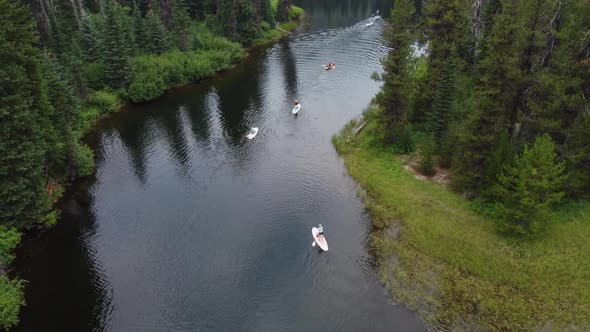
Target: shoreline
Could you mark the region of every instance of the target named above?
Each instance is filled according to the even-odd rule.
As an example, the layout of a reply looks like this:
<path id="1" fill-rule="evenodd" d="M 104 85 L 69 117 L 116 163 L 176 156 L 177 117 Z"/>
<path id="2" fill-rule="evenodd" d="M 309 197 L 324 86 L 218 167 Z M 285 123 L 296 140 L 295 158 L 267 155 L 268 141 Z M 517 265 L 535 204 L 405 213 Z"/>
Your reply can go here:
<path id="1" fill-rule="evenodd" d="M 590 309 L 586 306 L 590 285 L 584 276 L 590 274 L 590 250 L 584 239 L 590 234 L 590 204 L 582 202 L 555 211 L 551 229 L 541 239 L 521 241 L 499 235 L 493 219 L 477 211 L 476 203 L 467 201 L 444 186 L 416 178 L 414 173 L 404 169 L 402 162 L 392 149 L 379 141 L 378 110 L 372 106 L 363 116 L 363 120 L 353 120 L 332 138 L 334 147 L 342 159 L 349 174 L 361 188 L 358 193 L 370 215 L 375 231 L 371 237 L 371 248 L 376 254 L 381 280 L 394 300 L 401 302 L 418 314 L 427 325 L 435 329 L 486 330 L 520 330 L 584 328 L 590 326 Z M 366 122 L 365 128 L 357 134 L 353 132 L 362 122 Z M 562 314 L 567 307 L 568 315 Z"/>

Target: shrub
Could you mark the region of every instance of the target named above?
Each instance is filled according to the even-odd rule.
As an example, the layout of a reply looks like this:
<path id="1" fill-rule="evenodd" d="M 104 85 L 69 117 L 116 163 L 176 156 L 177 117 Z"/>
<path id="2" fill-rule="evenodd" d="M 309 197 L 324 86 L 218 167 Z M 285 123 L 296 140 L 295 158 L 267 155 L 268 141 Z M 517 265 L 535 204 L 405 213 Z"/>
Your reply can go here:
<path id="1" fill-rule="evenodd" d="M 87 105 L 94 107 L 98 110 L 100 114 L 106 114 L 114 111 L 119 101 L 118 96 L 114 93 L 104 90 L 100 90 L 93 93 L 88 101 Z"/>
<path id="2" fill-rule="evenodd" d="M 399 131 L 398 135 L 397 133 L 397 138 L 395 144 L 397 149 L 400 153 L 405 154 L 412 153 L 415 149 L 415 143 L 414 132 L 410 126 L 406 126 Z"/>
<path id="3" fill-rule="evenodd" d="M 20 306 L 24 304 L 24 285 L 22 281 L 18 280 L 11 280 L 4 275 L 0 275 L 0 328 L 7 330 L 12 327 L 17 325 L 19 318 L 18 318 Z"/>
<path id="4" fill-rule="evenodd" d="M 95 168 L 94 155 L 93 151 L 87 145 L 79 142 L 76 146 L 76 152 L 78 164 L 78 177 L 85 177 L 93 174 Z"/>
<path id="5" fill-rule="evenodd" d="M 14 258 L 14 256 L 12 253 L 13 249 L 17 246 L 20 241 L 21 237 L 21 233 L 13 228 L 8 228 L 4 226 L 0 226 L 0 266 L 6 266 L 10 264 Z"/>
<path id="6" fill-rule="evenodd" d="M 149 101 L 157 98 L 170 88 L 212 76 L 215 72 L 226 68 L 234 62 L 236 56 L 241 57 L 242 53 L 241 48 L 234 48 L 234 43 L 224 44 L 229 47 L 224 49 L 220 46 L 224 43 L 214 39 L 203 38 L 204 44 L 210 46 L 214 42 L 219 49 L 212 49 L 186 52 L 172 51 L 159 56 L 147 55 L 137 57 L 132 60 L 132 79 L 127 94 L 128 98 L 135 103 Z"/>
<path id="7" fill-rule="evenodd" d="M 288 19 L 291 20 L 298 20 L 302 18 L 303 18 L 304 13 L 303 9 L 297 6 L 293 5 L 292 4 L 288 12 Z"/>
<path id="8" fill-rule="evenodd" d="M 420 149 L 420 162 L 419 167 L 421 173 L 427 176 L 431 176 L 435 173 L 434 166 L 434 155 L 436 147 L 433 137 L 429 137 L 421 144 Z"/>
<path id="9" fill-rule="evenodd" d="M 105 86 L 105 68 L 104 64 L 100 63 L 90 63 L 83 67 L 84 72 L 84 76 L 89 87 L 96 90 L 100 89 Z"/>

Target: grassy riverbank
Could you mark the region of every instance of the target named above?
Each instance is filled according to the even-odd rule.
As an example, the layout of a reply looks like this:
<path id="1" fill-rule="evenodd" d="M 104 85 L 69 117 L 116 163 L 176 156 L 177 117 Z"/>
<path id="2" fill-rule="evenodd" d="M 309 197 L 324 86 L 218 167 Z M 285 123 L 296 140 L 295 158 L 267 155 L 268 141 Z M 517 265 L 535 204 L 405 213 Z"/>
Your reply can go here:
<path id="1" fill-rule="evenodd" d="M 442 186 L 415 178 L 413 174 L 405 170 L 399 158 L 392 149 L 380 143 L 375 108 L 365 113 L 366 128 L 357 136 L 351 136 L 359 121 L 350 122 L 332 141 L 342 157 L 350 174 L 365 189 L 361 194 L 377 228 L 373 242 L 381 267 L 381 278 L 395 299 L 418 311 L 430 326 L 458 329 L 505 330 L 526 330 L 576 328 L 583 330 L 590 327 L 590 215 L 590 203 L 571 204 L 553 212 L 552 220 L 546 232 L 535 239 L 519 240 L 503 237 L 496 232 L 494 220 L 477 213 L 477 206 Z"/>

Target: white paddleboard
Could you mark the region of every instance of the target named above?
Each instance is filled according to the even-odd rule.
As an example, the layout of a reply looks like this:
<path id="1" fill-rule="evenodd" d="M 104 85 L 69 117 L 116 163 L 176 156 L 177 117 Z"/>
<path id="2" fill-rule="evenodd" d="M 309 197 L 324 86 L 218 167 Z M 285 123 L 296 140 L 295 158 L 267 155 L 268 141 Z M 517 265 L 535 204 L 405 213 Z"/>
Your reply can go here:
<path id="1" fill-rule="evenodd" d="M 312 235 L 316 243 L 320 246 L 321 249 L 325 251 L 328 251 L 328 245 L 326 240 L 324 236 L 322 235 L 321 235 L 318 237 L 317 238 L 318 233 L 319 233 L 317 228 L 313 226 L 312 231 Z"/>
<path id="2" fill-rule="evenodd" d="M 248 139 L 252 139 L 256 136 L 258 132 L 258 128 L 256 127 L 252 127 L 250 131 L 246 136 Z"/>
<path id="3" fill-rule="evenodd" d="M 292 112 L 293 114 L 297 114 L 301 108 L 301 104 L 297 104 L 292 110 Z"/>

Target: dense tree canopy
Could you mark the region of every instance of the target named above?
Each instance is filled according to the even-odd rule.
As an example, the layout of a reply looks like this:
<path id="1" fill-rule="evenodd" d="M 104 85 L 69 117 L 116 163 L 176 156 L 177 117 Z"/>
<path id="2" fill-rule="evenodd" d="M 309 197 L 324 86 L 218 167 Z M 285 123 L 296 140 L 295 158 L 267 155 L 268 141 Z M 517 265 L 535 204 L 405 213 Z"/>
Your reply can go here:
<path id="1" fill-rule="evenodd" d="M 439 163 L 453 170 L 455 188 L 470 197 L 477 196 L 502 202 L 513 212 L 506 217 L 523 233 L 534 230 L 537 222 L 526 218 L 541 218 L 541 213 L 533 215 L 526 206 L 549 208 L 560 200 L 536 199 L 542 186 L 530 184 L 537 181 L 570 198 L 587 196 L 590 192 L 590 165 L 589 158 L 590 136 L 590 118 L 588 97 L 590 89 L 590 9 L 585 0 L 557 1 L 527 0 L 516 3 L 506 0 L 475 1 L 471 2 L 433 0 L 409 10 L 405 1 L 396 1 L 386 37 L 393 49 L 384 62 L 383 87 L 376 99 L 385 114 L 390 137 L 396 137 L 395 145 L 406 147 L 410 130 L 414 139 L 422 142 L 422 151 L 430 151 L 432 144 L 426 137 L 434 137 Z M 426 74 L 418 74 L 423 70 L 408 58 L 407 39 L 402 36 L 412 33 L 414 39 L 426 39 L 428 46 L 427 60 L 417 59 L 418 63 L 426 63 Z M 419 12 L 417 29 L 405 22 L 415 20 L 414 9 Z M 531 166 L 534 158 L 546 160 L 545 166 Z M 507 200 L 497 198 L 498 183 L 503 189 Z M 523 202 L 524 196 L 541 203 Z M 526 190 L 521 187 L 524 182 L 529 183 Z"/>

